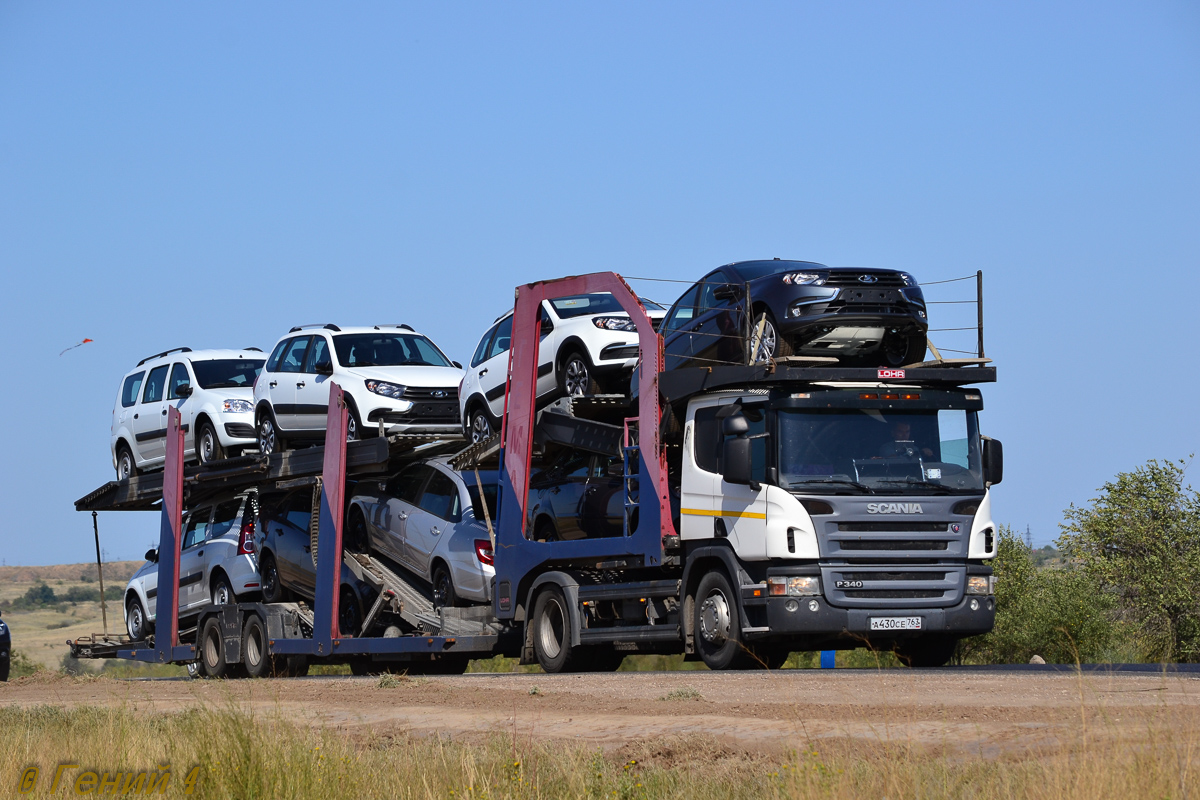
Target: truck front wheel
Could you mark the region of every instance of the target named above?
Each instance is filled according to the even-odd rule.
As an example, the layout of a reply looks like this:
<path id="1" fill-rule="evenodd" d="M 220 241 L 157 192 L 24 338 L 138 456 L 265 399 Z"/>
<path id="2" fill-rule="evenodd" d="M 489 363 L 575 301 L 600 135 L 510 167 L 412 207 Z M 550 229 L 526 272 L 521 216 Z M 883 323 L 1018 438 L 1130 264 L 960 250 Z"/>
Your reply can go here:
<path id="1" fill-rule="evenodd" d="M 737 598 L 725 574 L 719 570 L 708 573 L 701 579 L 696 593 L 694 627 L 696 646 L 704 662 L 711 670 L 741 669 L 751 660 L 749 652 L 742 643 Z"/>
<path id="2" fill-rule="evenodd" d="M 546 673 L 557 673 L 569 671 L 572 663 L 573 650 L 570 644 L 571 634 L 570 628 L 571 618 L 564 594 L 558 587 L 550 586 L 540 592 L 534 605 L 532 639 L 534 653 L 539 664 Z"/>

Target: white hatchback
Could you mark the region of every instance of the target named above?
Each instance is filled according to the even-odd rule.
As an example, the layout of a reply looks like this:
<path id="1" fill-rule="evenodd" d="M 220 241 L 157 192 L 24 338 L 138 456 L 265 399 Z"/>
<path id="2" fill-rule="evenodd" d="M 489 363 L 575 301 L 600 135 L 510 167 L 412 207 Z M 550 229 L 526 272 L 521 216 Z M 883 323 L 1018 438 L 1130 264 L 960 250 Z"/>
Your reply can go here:
<path id="1" fill-rule="evenodd" d="M 145 358 L 124 377 L 113 412 L 111 427 L 111 452 L 118 479 L 125 479 L 143 470 L 162 466 L 165 459 L 168 407 L 179 408 L 185 433 L 184 458 L 204 463 L 240 454 L 241 449 L 255 444 L 252 386 L 265 361 L 259 349 L 194 351 L 189 348 L 180 348 Z"/>
<path id="2" fill-rule="evenodd" d="M 267 454 L 285 449 L 288 440 L 319 440 L 324 437 L 329 399 L 329 381 L 336 381 L 346 394 L 349 408 L 348 439 L 368 437 L 380 426 L 386 433 L 457 433 L 460 428 L 457 392 L 464 371 L 430 340 L 406 325 L 342 328 L 335 325 L 295 327 L 275 345 L 253 389 L 258 450 Z"/>
<path id="3" fill-rule="evenodd" d="M 632 320 L 610 293 L 593 293 L 543 301 L 537 384 L 537 396 L 544 402 L 558 396 L 583 396 L 609 389 L 624 393 L 628 384 L 617 379 L 629 374 L 638 360 L 638 337 Z M 465 435 L 474 442 L 488 438 L 497 430 L 503 410 L 513 319 L 511 311 L 498 319 L 479 341 L 458 394 Z M 656 328 L 666 312 L 662 306 L 642 298 L 644 308 Z"/>

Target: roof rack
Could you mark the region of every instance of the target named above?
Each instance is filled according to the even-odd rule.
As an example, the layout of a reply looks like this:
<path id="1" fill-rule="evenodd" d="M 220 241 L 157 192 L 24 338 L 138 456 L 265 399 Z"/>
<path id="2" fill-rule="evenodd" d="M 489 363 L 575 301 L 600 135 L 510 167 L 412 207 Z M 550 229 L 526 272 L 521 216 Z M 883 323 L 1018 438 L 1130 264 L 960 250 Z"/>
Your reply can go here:
<path id="1" fill-rule="evenodd" d="M 373 326 L 375 330 L 380 330 L 385 327 L 393 327 L 399 329 L 407 330 L 411 332 L 415 332 L 413 327 L 405 323 L 400 323 L 398 324 L 386 324 Z"/>
<path id="2" fill-rule="evenodd" d="M 252 346 L 244 348 L 243 349 L 247 351 L 263 352 L 261 348 L 260 348 Z"/>
<path id="3" fill-rule="evenodd" d="M 297 332 L 305 329 L 316 328 L 321 328 L 338 332 L 341 330 L 338 326 L 331 323 L 324 324 L 318 323 L 314 323 L 312 324 L 308 324 L 295 326 L 290 329 L 289 333 Z"/>
<path id="4" fill-rule="evenodd" d="M 188 347 L 180 347 L 178 348 L 173 348 L 147 357 L 138 362 L 137 366 L 141 366 L 148 361 L 176 352 L 192 352 L 192 349 Z"/>

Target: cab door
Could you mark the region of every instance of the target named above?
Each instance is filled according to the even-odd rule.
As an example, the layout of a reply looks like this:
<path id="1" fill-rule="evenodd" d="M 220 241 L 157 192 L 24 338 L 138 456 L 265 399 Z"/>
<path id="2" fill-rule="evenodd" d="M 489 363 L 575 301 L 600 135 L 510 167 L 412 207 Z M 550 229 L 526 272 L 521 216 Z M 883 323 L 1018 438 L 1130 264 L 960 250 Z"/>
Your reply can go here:
<path id="1" fill-rule="evenodd" d="M 766 470 L 767 464 L 766 403 L 744 404 L 741 411 L 748 423 L 752 457 L 751 477 L 760 488 L 755 489 L 748 485 L 730 483 L 719 478 L 717 503 L 730 540 L 739 556 L 751 559 L 764 559 L 767 555 L 767 497 Z"/>
<path id="2" fill-rule="evenodd" d="M 167 409 L 165 399 L 169 365 L 161 365 L 150 370 L 143 389 L 140 403 L 134 409 L 133 429 L 136 449 L 135 454 L 141 462 L 157 463 L 165 457 L 165 444 L 167 429 L 166 421 Z"/>

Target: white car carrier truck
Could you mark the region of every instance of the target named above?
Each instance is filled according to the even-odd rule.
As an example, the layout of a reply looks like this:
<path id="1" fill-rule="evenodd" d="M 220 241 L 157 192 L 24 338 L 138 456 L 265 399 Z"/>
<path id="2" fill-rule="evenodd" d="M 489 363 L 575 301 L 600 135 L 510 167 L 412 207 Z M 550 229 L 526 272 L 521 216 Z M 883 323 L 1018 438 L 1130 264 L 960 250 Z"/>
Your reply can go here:
<path id="1" fill-rule="evenodd" d="M 76 503 L 78 510 L 152 509 L 162 505 L 158 628 L 147 640 L 95 635 L 69 642 L 76 657 L 116 657 L 192 664 L 207 674 L 296 674 L 308 663 L 350 663 L 356 673 L 394 667 L 413 671 L 462 672 L 470 659 L 505 653 L 550 672 L 612 670 L 631 652 L 682 653 L 715 669 L 778 667 L 791 651 L 869 647 L 893 651 L 914 667 L 948 663 L 958 639 L 990 631 L 996 618 L 991 569 L 996 540 L 989 491 L 1003 477 L 1001 444 L 981 435 L 977 416 L 984 404 L 978 386 L 996 380 L 985 359 L 931 362 L 901 369 L 845 368 L 828 359 L 794 358 L 753 365 L 661 370 L 663 345 L 633 291 L 612 272 L 518 286 L 502 433 L 468 448 L 459 436 L 391 436 L 346 443 L 346 405 L 340 388 L 332 384 L 325 447 L 234 459 L 184 470 L 179 416 L 170 415 L 166 472 L 111 482 Z M 489 521 L 496 571 L 492 606 L 435 609 L 428 586 L 372 554 L 343 548 L 343 515 L 357 479 L 392 473 L 413 458 L 452 452 L 456 469 L 500 468 L 497 518 Z M 179 529 L 183 506 L 215 488 L 254 485 L 265 491 L 312 485 L 314 494 L 313 554 L 318 582 L 312 603 L 213 605 L 181 624 L 177 614 Z M 535 400 L 541 301 L 593 292 L 611 292 L 637 325 L 641 358 L 635 399 L 575 398 L 538 412 Z M 619 535 L 538 541 L 529 503 L 530 478 L 547 443 L 621 456 L 624 524 Z M 379 591 L 357 630 L 342 630 L 338 604 L 343 563 Z"/>

